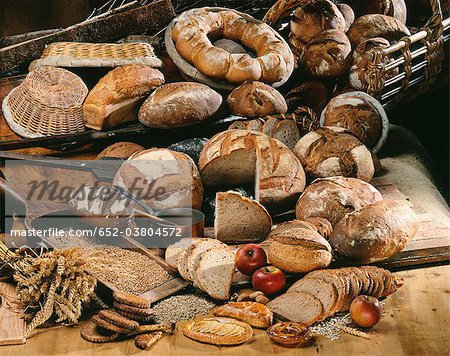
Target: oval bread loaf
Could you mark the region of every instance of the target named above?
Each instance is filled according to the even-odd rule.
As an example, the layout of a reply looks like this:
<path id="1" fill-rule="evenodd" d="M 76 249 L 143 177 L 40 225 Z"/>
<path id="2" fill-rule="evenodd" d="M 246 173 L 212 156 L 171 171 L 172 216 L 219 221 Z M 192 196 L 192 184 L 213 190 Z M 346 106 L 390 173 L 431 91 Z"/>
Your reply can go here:
<path id="1" fill-rule="evenodd" d="M 347 214 L 359 209 L 363 207 L 382 200 L 382 196 L 378 190 L 370 184 L 358 179 L 342 177 L 331 177 L 329 178 L 317 179 L 310 184 L 302 194 L 297 203 L 296 208 L 296 215 L 297 219 L 306 220 L 317 217 L 327 219 L 333 226 Z"/>
<path id="2" fill-rule="evenodd" d="M 417 217 L 407 201 L 379 201 L 348 214 L 340 221 L 335 225 L 332 235 L 329 240 L 337 256 L 350 262 L 361 264 L 377 262 L 388 258 L 402 250 L 407 242 L 413 238 L 418 228 Z"/>
<path id="3" fill-rule="evenodd" d="M 110 158 L 127 159 L 133 154 L 140 151 L 144 150 L 145 148 L 135 143 L 131 142 L 117 142 L 107 147 L 103 150 L 97 155 L 96 159 L 106 158 Z"/>
<path id="4" fill-rule="evenodd" d="M 152 93 L 145 101 L 139 111 L 138 117 L 140 122 L 149 127 L 167 129 L 178 127 L 183 127 L 193 125 L 210 117 L 218 110 L 222 102 L 222 96 L 202 83 L 185 82 L 172 83 L 162 86 Z"/>
<path id="5" fill-rule="evenodd" d="M 407 15 L 407 8 L 406 4 L 404 0 L 365 0 L 363 1 L 359 1 L 356 6 L 359 17 L 368 14 L 380 14 L 390 16 L 395 18 L 404 24 L 406 23 Z"/>
<path id="6" fill-rule="evenodd" d="M 366 181 L 370 181 L 374 174 L 374 165 L 371 153 L 356 137 L 350 134 L 348 130 L 337 127 L 323 127 L 305 135 L 299 140 L 294 149 L 295 154 L 305 168 L 305 172 L 315 178 L 324 177 L 341 176 L 358 178 Z"/>
<path id="7" fill-rule="evenodd" d="M 345 21 L 345 27 L 344 32 L 347 32 L 350 27 L 353 23 L 355 19 L 355 15 L 353 9 L 348 5 L 344 3 L 335 4 L 343 16 Z"/>

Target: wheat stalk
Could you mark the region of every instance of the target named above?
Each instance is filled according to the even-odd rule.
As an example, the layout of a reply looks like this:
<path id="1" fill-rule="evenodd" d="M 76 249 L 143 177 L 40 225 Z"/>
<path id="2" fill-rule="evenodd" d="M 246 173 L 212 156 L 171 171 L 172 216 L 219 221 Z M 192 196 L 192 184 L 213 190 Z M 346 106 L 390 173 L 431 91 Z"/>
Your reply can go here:
<path id="1" fill-rule="evenodd" d="M 365 332 L 352 328 L 348 326 L 342 325 L 337 325 L 338 328 L 344 332 L 354 336 L 360 337 L 365 339 L 369 339 L 371 338 L 369 334 Z"/>

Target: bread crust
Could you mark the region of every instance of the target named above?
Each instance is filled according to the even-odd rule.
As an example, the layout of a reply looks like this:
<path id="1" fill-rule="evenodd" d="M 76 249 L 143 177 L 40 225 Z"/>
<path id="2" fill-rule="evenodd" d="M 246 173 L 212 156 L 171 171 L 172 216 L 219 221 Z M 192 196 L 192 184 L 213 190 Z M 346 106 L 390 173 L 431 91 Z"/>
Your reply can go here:
<path id="1" fill-rule="evenodd" d="M 103 150 L 97 155 L 96 159 L 106 158 L 110 158 L 127 159 L 132 155 L 137 152 L 144 150 L 145 148 L 135 143 L 131 142 L 117 142 L 107 147 Z"/>
<path id="2" fill-rule="evenodd" d="M 227 317 L 239 320 L 248 323 L 250 326 L 258 328 L 268 328 L 272 324 L 273 320 L 273 313 L 263 304 L 257 302 L 247 301 L 242 302 L 234 302 L 228 303 L 224 305 L 214 309 L 213 314 L 217 317 Z"/>
<path id="3" fill-rule="evenodd" d="M 151 91 L 164 83 L 164 76 L 159 70 L 143 65 L 126 65 L 114 69 L 107 73 L 95 86 L 89 93 L 83 105 L 83 115 L 86 127 L 97 130 L 101 130 L 122 124 L 136 118 L 140 100 Z"/>
<path id="4" fill-rule="evenodd" d="M 207 318 L 196 321 L 197 320 L 188 321 L 183 327 L 182 331 L 184 335 L 194 340 L 219 346 L 236 345 L 242 344 L 252 339 L 253 337 L 253 330 L 248 324 L 234 319 L 228 318 L 217 317 L 213 318 Z"/>

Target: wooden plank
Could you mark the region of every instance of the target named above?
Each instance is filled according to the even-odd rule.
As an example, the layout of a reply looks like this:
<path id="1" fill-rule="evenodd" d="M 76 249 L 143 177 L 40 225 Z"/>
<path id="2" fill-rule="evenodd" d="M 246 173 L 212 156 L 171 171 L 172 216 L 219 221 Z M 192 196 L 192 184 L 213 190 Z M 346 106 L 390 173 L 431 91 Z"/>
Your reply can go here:
<path id="1" fill-rule="evenodd" d="M 142 34 L 148 31 L 155 32 L 168 24 L 175 15 L 173 7 L 170 0 L 159 0 L 149 4 L 128 10 L 124 11 L 110 13 L 69 27 L 64 30 L 9 46 L 0 49 L 0 73 L 29 62 L 40 57 L 46 45 L 55 42 L 67 41 L 88 42 L 102 42 L 114 40 L 124 37 L 131 34 Z"/>
<path id="2" fill-rule="evenodd" d="M 11 345 L 24 344 L 26 341 L 25 334 L 26 326 L 25 322 L 16 311 L 11 309 L 12 302 L 16 297 L 16 287 L 10 283 L 0 282 L 0 345 Z"/>

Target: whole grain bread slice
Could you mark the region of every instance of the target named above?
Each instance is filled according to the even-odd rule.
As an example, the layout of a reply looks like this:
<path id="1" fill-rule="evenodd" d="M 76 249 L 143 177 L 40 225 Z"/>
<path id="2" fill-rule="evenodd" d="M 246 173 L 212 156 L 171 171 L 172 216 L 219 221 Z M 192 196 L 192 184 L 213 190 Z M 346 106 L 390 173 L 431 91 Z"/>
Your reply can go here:
<path id="1" fill-rule="evenodd" d="M 231 283 L 235 269 L 235 255 L 229 247 L 225 247 L 213 248 L 202 253 L 200 256 L 198 264 L 197 275 L 200 288 L 212 297 L 221 300 L 228 300 L 230 296 Z"/>
<path id="2" fill-rule="evenodd" d="M 199 288 L 199 284 L 197 276 L 197 272 L 199 260 L 202 253 L 213 248 L 217 248 L 219 247 L 226 246 L 225 244 L 216 239 L 204 238 L 199 241 L 199 243 L 194 246 L 188 255 L 188 272 L 191 279 L 195 287 Z"/>
<path id="3" fill-rule="evenodd" d="M 324 311 L 323 305 L 317 297 L 307 292 L 294 290 L 294 291 L 283 294 L 270 301 L 266 306 L 273 312 L 276 317 L 280 319 L 303 323 L 309 325 L 310 325 L 322 318 Z"/>
<path id="4" fill-rule="evenodd" d="M 292 120 L 286 119 L 282 119 L 284 120 L 279 120 L 278 124 L 273 128 L 271 137 L 277 139 L 286 145 L 289 149 L 293 150 L 296 144 L 300 139 L 300 133 L 297 124 Z"/>
<path id="5" fill-rule="evenodd" d="M 180 252 L 186 249 L 191 245 L 194 240 L 194 238 L 182 238 L 177 242 L 167 247 L 167 248 L 165 252 L 165 259 L 168 264 L 173 268 L 177 269 L 177 262 Z"/>
<path id="6" fill-rule="evenodd" d="M 193 249 L 200 243 L 202 239 L 198 238 L 194 238 L 189 246 L 182 250 L 180 252 L 177 259 L 177 265 L 178 271 L 182 278 L 188 281 L 192 281 L 189 273 L 188 264 L 188 260 L 189 256 L 192 252 Z"/>
<path id="7" fill-rule="evenodd" d="M 215 227 L 215 235 L 218 240 L 229 243 L 256 242 L 266 239 L 271 230 L 272 224 L 272 220 L 268 212 L 261 204 L 254 200 L 248 198 L 237 192 L 229 191 L 227 192 L 219 192 L 216 194 Z"/>

